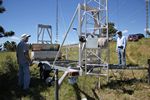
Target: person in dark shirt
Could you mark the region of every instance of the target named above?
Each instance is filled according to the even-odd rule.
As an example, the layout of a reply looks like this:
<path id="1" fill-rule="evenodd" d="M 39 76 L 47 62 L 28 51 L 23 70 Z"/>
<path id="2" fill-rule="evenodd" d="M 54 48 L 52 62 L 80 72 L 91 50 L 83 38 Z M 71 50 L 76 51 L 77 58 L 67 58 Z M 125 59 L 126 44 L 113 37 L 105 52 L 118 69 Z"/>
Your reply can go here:
<path id="1" fill-rule="evenodd" d="M 18 76 L 19 74 L 18 81 L 19 86 L 23 88 L 23 90 L 27 90 L 29 89 L 30 81 L 30 75 L 29 66 L 32 65 L 32 60 L 30 59 L 29 52 L 29 47 L 27 43 L 30 36 L 31 35 L 29 35 L 25 34 L 21 35 L 21 40 L 17 46 L 16 54 L 17 58 L 17 62 L 19 66 L 19 71 Z"/>

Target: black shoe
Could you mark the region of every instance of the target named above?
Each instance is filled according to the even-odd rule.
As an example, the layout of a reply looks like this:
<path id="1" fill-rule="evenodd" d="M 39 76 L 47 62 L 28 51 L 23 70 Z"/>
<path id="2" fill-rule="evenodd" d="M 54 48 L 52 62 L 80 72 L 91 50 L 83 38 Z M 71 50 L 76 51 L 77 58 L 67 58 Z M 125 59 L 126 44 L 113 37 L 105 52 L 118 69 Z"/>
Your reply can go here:
<path id="1" fill-rule="evenodd" d="M 26 96 L 30 94 L 30 90 L 28 89 L 24 89 L 23 91 L 23 95 Z"/>

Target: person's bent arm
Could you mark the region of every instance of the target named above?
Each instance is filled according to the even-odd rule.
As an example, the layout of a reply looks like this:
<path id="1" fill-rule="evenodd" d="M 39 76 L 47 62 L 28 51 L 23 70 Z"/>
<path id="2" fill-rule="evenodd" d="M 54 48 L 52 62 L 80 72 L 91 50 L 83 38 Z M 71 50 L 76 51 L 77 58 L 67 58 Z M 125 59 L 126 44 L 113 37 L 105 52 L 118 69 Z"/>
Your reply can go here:
<path id="1" fill-rule="evenodd" d="M 116 45 L 116 52 L 118 52 L 118 40 L 117 38 Z"/>
<path id="2" fill-rule="evenodd" d="M 125 37 L 124 36 L 123 43 L 123 50 L 127 49 L 126 48 L 126 46 L 127 42 Z"/>

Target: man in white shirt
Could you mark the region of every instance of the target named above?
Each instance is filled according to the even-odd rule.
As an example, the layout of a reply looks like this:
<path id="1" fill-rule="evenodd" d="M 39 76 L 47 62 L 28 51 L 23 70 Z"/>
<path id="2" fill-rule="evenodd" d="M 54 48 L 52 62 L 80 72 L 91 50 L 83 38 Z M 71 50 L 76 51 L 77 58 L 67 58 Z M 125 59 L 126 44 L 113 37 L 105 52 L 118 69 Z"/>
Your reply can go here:
<path id="1" fill-rule="evenodd" d="M 118 36 L 117 40 L 116 51 L 118 54 L 118 64 L 122 66 L 125 66 L 126 64 L 126 49 L 127 41 L 125 36 L 122 36 L 122 32 L 120 31 L 116 33 L 118 34 Z"/>

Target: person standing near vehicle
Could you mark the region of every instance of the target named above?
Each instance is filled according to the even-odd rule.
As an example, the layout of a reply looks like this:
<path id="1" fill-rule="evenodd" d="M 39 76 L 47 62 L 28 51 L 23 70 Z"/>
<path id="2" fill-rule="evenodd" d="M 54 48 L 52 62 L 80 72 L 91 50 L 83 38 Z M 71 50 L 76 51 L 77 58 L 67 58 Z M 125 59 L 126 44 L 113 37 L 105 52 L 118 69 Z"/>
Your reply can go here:
<path id="1" fill-rule="evenodd" d="M 122 66 L 126 66 L 126 49 L 127 41 L 125 36 L 122 36 L 122 32 L 120 31 L 116 33 L 118 34 L 118 36 L 117 40 L 116 51 L 118 55 L 118 64 Z"/>
<path id="2" fill-rule="evenodd" d="M 19 74 L 18 81 L 19 86 L 23 88 L 23 90 L 27 90 L 29 89 L 30 81 L 30 75 L 29 66 L 32 65 L 32 60 L 30 59 L 29 52 L 29 47 L 27 43 L 30 36 L 31 35 L 24 34 L 22 35 L 21 36 L 21 40 L 17 46 L 16 52 L 17 60 L 19 67 L 19 71 L 18 76 Z"/>

